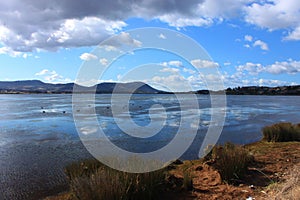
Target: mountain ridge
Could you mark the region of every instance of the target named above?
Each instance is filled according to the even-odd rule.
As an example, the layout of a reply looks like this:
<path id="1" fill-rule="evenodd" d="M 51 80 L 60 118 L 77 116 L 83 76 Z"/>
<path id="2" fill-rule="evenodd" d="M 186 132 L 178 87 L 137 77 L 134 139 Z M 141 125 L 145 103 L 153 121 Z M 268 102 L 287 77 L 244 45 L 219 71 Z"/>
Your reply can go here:
<path id="1" fill-rule="evenodd" d="M 73 88 L 75 85 L 77 93 L 94 93 L 101 94 L 122 93 L 149 94 L 170 94 L 170 92 L 159 90 L 152 87 L 145 83 L 141 82 L 115 83 L 117 82 L 103 82 L 93 86 L 87 87 L 83 86 L 73 83 L 60 83 L 54 84 L 50 83 L 46 83 L 39 80 L 20 80 L 16 81 L 0 81 L 0 94 L 11 94 L 34 93 L 63 94 L 67 93 L 68 94 L 73 93 Z M 275 87 L 257 86 L 249 86 L 232 88 L 228 88 L 225 90 L 227 95 L 300 95 L 300 85 L 296 85 L 294 86 L 279 86 Z M 202 94 L 206 95 L 210 93 L 223 93 L 224 91 L 218 91 L 199 90 L 195 91 L 179 92 L 182 93 L 189 93 Z"/>
<path id="2" fill-rule="evenodd" d="M 82 86 L 75 83 L 57 83 L 59 84 L 46 83 L 39 80 L 25 80 L 21 81 L 0 81 L 0 93 L 59 93 L 73 93 L 73 87 L 76 86 L 76 91 L 80 93 L 87 93 L 91 92 L 102 93 L 137 93 L 150 94 L 167 93 L 167 92 L 156 89 L 142 82 L 117 83 L 113 82 L 106 82 L 100 83 L 96 85 L 88 87 Z"/>

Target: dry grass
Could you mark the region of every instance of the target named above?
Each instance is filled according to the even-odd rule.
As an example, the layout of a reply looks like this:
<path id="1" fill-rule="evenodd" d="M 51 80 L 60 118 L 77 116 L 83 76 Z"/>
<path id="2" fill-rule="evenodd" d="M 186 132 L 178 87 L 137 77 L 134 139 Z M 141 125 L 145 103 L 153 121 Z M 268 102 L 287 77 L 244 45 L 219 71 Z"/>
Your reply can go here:
<path id="1" fill-rule="evenodd" d="M 119 200 L 125 200 L 146 199 L 144 200 L 157 199 L 160 195 L 162 187 L 165 180 L 165 174 L 164 170 L 140 174 L 136 174 L 123 172 L 115 170 L 103 165 L 96 160 L 89 160 L 79 163 L 75 163 L 71 165 L 66 168 L 66 174 L 68 175 L 70 184 L 71 191 L 75 198 L 73 199 L 84 200 L 96 200 L 100 199 Z"/>
<path id="2" fill-rule="evenodd" d="M 215 161 L 214 165 L 215 167 L 219 172 L 223 180 L 227 182 L 232 183 L 239 179 L 240 179 L 244 176 L 251 161 L 253 161 L 253 158 L 245 148 L 241 146 L 230 143 L 227 143 L 223 146 L 215 146 L 212 150 L 211 154 L 207 154 Z"/>
<path id="3" fill-rule="evenodd" d="M 273 184 L 273 185 L 269 187 L 268 192 L 270 194 L 268 198 L 268 199 L 281 200 L 299 200 L 300 198 L 300 167 L 298 166 L 296 167 L 294 167 L 289 173 L 285 182 L 281 183 Z"/>
<path id="4" fill-rule="evenodd" d="M 294 125 L 291 123 L 278 123 L 273 125 L 264 127 L 263 130 L 263 140 L 267 141 L 268 142 L 281 142 L 296 141 L 300 141 L 300 124 Z"/>

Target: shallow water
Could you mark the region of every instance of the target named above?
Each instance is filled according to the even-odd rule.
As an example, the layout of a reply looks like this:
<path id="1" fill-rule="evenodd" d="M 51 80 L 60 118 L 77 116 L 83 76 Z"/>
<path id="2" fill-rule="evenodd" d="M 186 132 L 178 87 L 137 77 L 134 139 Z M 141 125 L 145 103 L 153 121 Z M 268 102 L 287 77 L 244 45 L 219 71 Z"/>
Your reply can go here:
<path id="1" fill-rule="evenodd" d="M 72 95 L 38 95 L 32 94 L 30 95 L 0 95 L 0 193 L 4 199 L 38 199 L 42 197 L 66 189 L 66 182 L 63 170 L 64 165 L 90 156 L 80 141 L 74 122 L 72 111 Z M 187 138 L 189 138 L 188 133 L 193 129 L 197 129 L 198 133 L 191 147 L 181 158 L 185 159 L 196 158 L 203 137 L 210 123 L 211 112 L 209 96 L 203 95 L 197 97 L 200 108 L 196 110 L 192 106 L 180 107 L 177 99 L 171 95 L 134 95 L 127 106 L 133 120 L 137 125 L 146 127 L 151 123 L 158 126 L 162 120 L 162 112 L 166 111 L 166 120 L 161 130 L 157 135 L 144 139 L 133 138 L 126 134 L 117 126 L 116 122 L 122 123 L 127 115 L 121 112 L 116 115 L 112 116 L 110 99 L 110 95 L 96 95 L 96 102 L 94 106 L 88 101 L 86 109 L 74 110 L 85 119 L 89 119 L 89 109 L 95 109 L 100 127 L 111 140 L 120 147 L 135 152 L 149 152 L 160 148 L 169 143 L 178 129 L 183 112 L 188 121 L 192 121 L 196 118 L 200 118 L 200 124 L 194 124 L 184 125 L 183 130 L 187 132 Z M 219 143 L 227 141 L 243 144 L 258 141 L 261 137 L 261 127 L 277 122 L 286 121 L 300 123 L 300 102 L 298 96 L 227 96 L 226 118 L 225 123 Z M 92 134 L 97 132 L 97 128 L 87 120 L 79 128 L 83 134 Z M 159 108 L 152 109 L 150 120 L 149 109 L 154 104 L 162 104 L 165 109 Z M 143 134 L 142 128 L 139 132 Z"/>

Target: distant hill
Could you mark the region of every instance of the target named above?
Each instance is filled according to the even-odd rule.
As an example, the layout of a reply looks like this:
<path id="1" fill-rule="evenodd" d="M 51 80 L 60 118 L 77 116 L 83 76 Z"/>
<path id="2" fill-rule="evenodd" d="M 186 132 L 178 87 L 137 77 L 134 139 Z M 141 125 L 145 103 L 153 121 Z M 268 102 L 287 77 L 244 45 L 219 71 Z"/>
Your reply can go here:
<path id="1" fill-rule="evenodd" d="M 269 87 L 260 87 L 256 86 L 242 87 L 232 88 L 234 89 L 229 88 L 226 90 L 226 94 L 233 95 L 300 95 L 300 85 L 296 85 L 298 86 L 287 86 Z"/>
<path id="2" fill-rule="evenodd" d="M 270 87 L 266 87 L 252 86 L 244 87 L 228 88 L 225 91 L 227 95 L 300 95 L 300 85 L 296 85 L 298 86 L 286 86 Z M 195 92 L 198 94 L 209 94 L 209 91 L 207 90 L 199 90 Z M 218 93 L 221 91 L 216 91 L 213 93 Z"/>
<path id="3" fill-rule="evenodd" d="M 97 94 L 105 93 L 109 94 L 113 92 L 118 93 L 129 93 L 152 94 L 164 94 L 169 93 L 164 91 L 158 90 L 142 82 L 118 83 L 104 82 L 91 87 L 86 87 L 74 84 L 75 83 L 57 84 L 45 83 L 41 81 L 37 80 L 26 80 L 22 81 L 0 81 L 0 93 L 4 94 L 7 93 L 72 93 L 74 85 L 79 93 L 88 93 L 96 91 Z M 300 95 L 300 85 L 295 86 L 266 87 L 253 86 L 245 87 L 230 88 L 226 89 L 226 94 L 229 95 Z M 193 93 L 206 95 L 210 93 L 208 90 L 199 90 L 197 91 L 191 91 L 185 93 Z M 213 93 L 218 93 L 218 91 L 214 91 Z"/>
<path id="4" fill-rule="evenodd" d="M 149 94 L 166 93 L 166 92 L 158 90 L 142 82 L 120 83 L 101 83 L 92 87 L 84 87 L 73 83 L 59 84 L 44 83 L 44 82 L 37 80 L 27 80 L 23 81 L 0 81 L 0 93 L 58 93 L 72 93 L 74 85 L 76 85 L 76 87 L 79 91 L 84 93 L 96 91 L 96 93 L 113 93 L 111 92 L 120 93 L 138 93 Z"/>

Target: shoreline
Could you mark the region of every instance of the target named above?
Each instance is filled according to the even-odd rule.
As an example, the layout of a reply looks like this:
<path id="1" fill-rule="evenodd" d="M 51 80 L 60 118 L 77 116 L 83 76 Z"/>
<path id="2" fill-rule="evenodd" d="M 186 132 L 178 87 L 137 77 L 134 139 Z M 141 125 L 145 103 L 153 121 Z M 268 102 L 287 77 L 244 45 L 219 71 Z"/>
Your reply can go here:
<path id="1" fill-rule="evenodd" d="M 295 170 L 300 169 L 300 156 L 298 153 L 300 150 L 300 142 L 285 142 L 271 143 L 263 141 L 259 141 L 250 144 L 242 145 L 253 154 L 255 161 L 250 167 L 245 179 L 237 185 L 228 183 L 222 181 L 218 172 L 212 167 L 210 163 L 202 159 L 194 160 L 187 160 L 170 165 L 172 166 L 168 170 L 172 176 L 179 180 L 183 179 L 184 175 L 182 169 L 186 170 L 189 169 L 193 175 L 193 182 L 194 186 L 192 191 L 186 191 L 178 188 L 172 192 L 165 194 L 173 199 L 220 199 L 235 199 L 240 198 L 244 199 L 248 198 L 259 199 L 269 199 L 273 197 L 277 194 L 275 189 L 281 188 L 287 181 L 294 169 Z M 46 197 L 45 200 L 72 200 L 72 193 L 68 190 Z M 287 152 L 291 147 L 291 151 Z"/>

